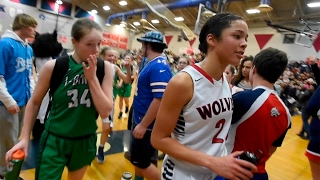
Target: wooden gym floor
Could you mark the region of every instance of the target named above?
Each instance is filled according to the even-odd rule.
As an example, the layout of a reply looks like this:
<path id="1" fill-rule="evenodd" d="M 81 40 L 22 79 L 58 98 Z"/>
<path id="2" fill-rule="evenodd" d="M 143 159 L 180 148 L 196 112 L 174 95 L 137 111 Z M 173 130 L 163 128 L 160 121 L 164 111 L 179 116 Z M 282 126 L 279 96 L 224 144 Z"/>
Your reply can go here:
<path id="1" fill-rule="evenodd" d="M 300 130 L 302 125 L 301 116 L 294 116 L 292 119 L 292 127 L 288 132 L 282 146 L 275 153 L 267 163 L 267 169 L 270 180 L 312 180 L 311 176 L 310 167 L 307 159 L 304 154 L 308 141 L 302 139 L 296 135 Z M 95 159 L 88 168 L 83 179 L 86 180 L 120 180 L 122 173 L 128 171 L 134 174 L 134 167 L 124 157 L 124 151 L 127 151 L 129 144 L 130 132 L 126 130 L 127 124 L 127 120 L 126 116 L 120 120 L 116 119 L 119 112 L 118 103 L 118 99 L 117 97 L 116 104 L 113 132 L 109 138 L 109 142 L 111 146 L 107 145 L 106 148 L 107 149 L 105 158 L 106 160 L 104 164 L 99 164 Z M 32 140 L 29 151 L 30 156 L 25 162 L 20 176 L 26 180 L 34 180 L 36 154 L 37 154 L 36 148 L 38 147 L 38 143 Z M 101 132 L 101 118 L 97 122 L 99 128 L 97 132 Z M 65 169 L 62 180 L 67 180 L 67 171 Z M 158 161 L 158 167 L 160 171 L 162 161 Z M 132 97 L 129 101 L 132 102 Z"/>

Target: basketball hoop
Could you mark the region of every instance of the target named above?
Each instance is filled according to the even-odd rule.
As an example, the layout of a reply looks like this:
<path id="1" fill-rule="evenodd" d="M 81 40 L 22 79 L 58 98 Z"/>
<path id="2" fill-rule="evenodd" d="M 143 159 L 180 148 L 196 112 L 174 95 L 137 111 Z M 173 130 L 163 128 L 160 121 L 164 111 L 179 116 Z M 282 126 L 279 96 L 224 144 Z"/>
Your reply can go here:
<path id="1" fill-rule="evenodd" d="M 295 44 L 301 45 L 307 47 L 312 47 L 315 40 L 318 38 L 320 30 L 320 23 L 318 22 L 312 22 L 308 21 L 310 22 L 304 22 L 305 26 L 301 29 L 300 33 L 296 39 Z M 312 29 L 309 27 L 313 27 Z"/>

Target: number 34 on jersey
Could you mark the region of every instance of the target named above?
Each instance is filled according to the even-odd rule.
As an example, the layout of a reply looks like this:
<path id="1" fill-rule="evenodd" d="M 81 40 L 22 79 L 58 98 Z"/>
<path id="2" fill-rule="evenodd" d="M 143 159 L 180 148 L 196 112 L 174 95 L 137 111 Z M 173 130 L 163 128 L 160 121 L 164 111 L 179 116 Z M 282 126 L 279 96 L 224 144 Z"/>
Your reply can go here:
<path id="1" fill-rule="evenodd" d="M 79 106 L 80 105 L 84 105 L 88 108 L 91 107 L 91 102 L 89 96 L 88 98 L 89 89 L 85 89 L 82 94 L 79 94 L 79 90 L 77 89 L 72 89 L 67 91 L 67 96 L 71 97 L 71 102 L 68 103 L 68 108 L 74 108 Z"/>

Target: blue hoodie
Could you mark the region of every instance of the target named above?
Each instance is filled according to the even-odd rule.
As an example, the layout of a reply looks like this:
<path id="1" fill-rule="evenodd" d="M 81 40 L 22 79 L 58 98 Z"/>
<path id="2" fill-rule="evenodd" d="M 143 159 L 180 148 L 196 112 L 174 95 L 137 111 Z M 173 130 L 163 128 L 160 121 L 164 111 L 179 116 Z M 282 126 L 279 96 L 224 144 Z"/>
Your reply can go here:
<path id="1" fill-rule="evenodd" d="M 12 31 L 8 30 L 2 35 L 2 39 L 0 39 L 0 91 L 0 105 L 4 105 L 7 107 L 17 104 L 20 106 L 25 106 L 30 98 L 34 82 L 32 77 L 33 73 L 32 62 L 33 53 L 32 48 L 15 33 Z"/>

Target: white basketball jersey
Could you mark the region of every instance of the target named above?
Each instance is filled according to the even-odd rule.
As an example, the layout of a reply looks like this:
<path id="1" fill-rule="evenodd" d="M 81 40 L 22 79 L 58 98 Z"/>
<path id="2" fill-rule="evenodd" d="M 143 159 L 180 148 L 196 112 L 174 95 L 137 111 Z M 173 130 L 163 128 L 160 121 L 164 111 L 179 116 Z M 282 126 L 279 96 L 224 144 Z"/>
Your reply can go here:
<path id="1" fill-rule="evenodd" d="M 239 88 L 239 87 L 236 86 L 232 86 L 231 91 L 232 95 L 236 93 Z"/>
<path id="2" fill-rule="evenodd" d="M 225 146 L 226 138 L 230 127 L 233 107 L 230 87 L 224 75 L 219 81 L 213 79 L 203 70 L 199 67 L 199 63 L 188 67 L 181 71 L 188 73 L 191 77 L 194 85 L 193 96 L 189 103 L 185 106 L 181 112 L 176 126 L 172 134 L 172 138 L 177 140 L 180 143 L 192 149 L 205 153 L 209 155 L 218 157 L 227 155 L 227 150 Z M 169 158 L 174 164 L 194 171 L 206 173 L 213 173 L 209 169 L 178 160 L 171 157 Z"/>

